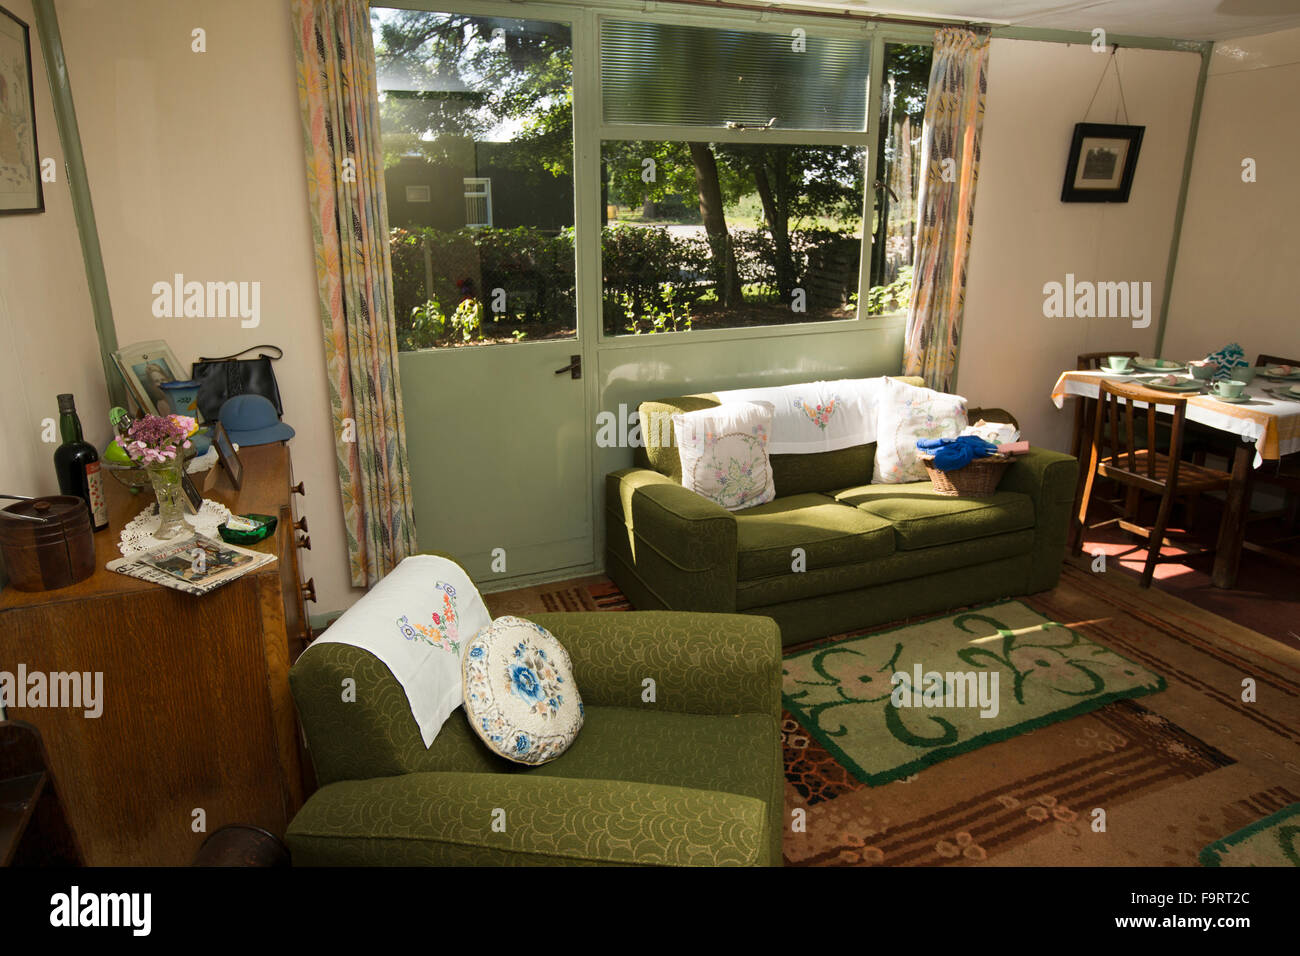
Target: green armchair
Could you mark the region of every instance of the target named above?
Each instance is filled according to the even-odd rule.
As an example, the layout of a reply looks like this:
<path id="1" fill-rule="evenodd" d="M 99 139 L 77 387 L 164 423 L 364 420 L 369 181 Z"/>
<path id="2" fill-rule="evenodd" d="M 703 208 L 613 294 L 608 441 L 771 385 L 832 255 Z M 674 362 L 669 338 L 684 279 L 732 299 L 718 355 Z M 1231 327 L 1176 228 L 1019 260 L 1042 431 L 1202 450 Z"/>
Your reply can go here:
<path id="1" fill-rule="evenodd" d="M 550 630 L 569 652 L 586 711 L 584 727 L 566 754 L 537 768 L 513 764 L 487 750 L 458 708 L 426 749 L 401 687 L 378 658 L 355 646 L 327 643 L 304 655 L 291 669 L 291 684 L 320 787 L 290 823 L 287 838 L 295 865 L 781 865 L 784 819 L 780 733 L 781 647 L 778 626 L 770 619 L 746 615 L 655 612 L 538 614 L 530 618 Z M 355 702 L 343 701 L 344 680 L 355 679 Z"/>

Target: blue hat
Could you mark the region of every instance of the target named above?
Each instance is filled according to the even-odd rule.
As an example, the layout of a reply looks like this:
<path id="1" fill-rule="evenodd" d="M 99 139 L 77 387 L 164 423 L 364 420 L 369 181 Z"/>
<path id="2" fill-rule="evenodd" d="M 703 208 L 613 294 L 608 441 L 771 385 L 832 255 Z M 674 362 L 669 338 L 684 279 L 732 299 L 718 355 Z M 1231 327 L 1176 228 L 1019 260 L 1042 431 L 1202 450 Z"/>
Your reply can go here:
<path id="1" fill-rule="evenodd" d="M 256 446 L 289 439 L 296 433 L 290 426 L 280 421 L 273 404 L 265 397 L 253 393 L 233 396 L 221 405 L 218 418 L 233 443 L 243 446 Z"/>

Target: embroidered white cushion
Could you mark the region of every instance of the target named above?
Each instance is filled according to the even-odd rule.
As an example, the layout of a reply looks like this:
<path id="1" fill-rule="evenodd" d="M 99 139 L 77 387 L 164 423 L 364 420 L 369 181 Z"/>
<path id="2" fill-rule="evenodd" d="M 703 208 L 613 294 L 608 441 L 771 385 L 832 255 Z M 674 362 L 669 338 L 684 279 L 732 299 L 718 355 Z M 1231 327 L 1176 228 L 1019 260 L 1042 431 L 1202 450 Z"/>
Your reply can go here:
<path id="1" fill-rule="evenodd" d="M 439 729 L 453 710 L 461 704 L 461 656 L 467 640 L 492 621 L 475 585 L 455 562 L 433 555 L 416 555 L 405 559 L 331 625 L 303 652 L 310 655 L 314 648 L 329 643 L 351 644 L 369 651 L 387 666 L 404 690 L 426 747 L 431 745 Z"/>
<path id="2" fill-rule="evenodd" d="M 472 728 L 490 749 L 504 758 L 521 764 L 540 765 L 556 758 L 570 746 L 584 723 L 584 710 L 567 651 L 549 631 L 526 619 L 503 615 L 477 633 L 469 643 L 462 662 L 463 694 L 466 714 Z"/>
<path id="3" fill-rule="evenodd" d="M 720 406 L 672 415 L 680 456 L 683 486 L 700 494 L 729 510 L 739 510 L 771 501 L 776 495 L 767 446 L 771 432 L 773 406 L 766 402 L 729 402 Z"/>
<path id="4" fill-rule="evenodd" d="M 873 483 L 889 484 L 925 480 L 928 475 L 916 445 L 917 439 L 957 437 L 967 425 L 967 403 L 965 398 L 889 379 L 880 401 L 877 428 L 877 445 L 873 470 Z"/>

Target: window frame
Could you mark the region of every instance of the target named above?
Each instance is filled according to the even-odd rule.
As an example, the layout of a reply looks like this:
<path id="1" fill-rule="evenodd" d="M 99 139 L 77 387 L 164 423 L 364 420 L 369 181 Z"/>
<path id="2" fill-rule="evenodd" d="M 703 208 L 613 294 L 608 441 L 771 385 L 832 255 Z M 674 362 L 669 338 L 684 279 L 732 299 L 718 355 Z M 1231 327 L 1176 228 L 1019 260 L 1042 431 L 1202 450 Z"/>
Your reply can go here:
<path id="1" fill-rule="evenodd" d="M 628 348 L 821 334 L 848 333 L 902 326 L 905 314 L 865 315 L 862 310 L 869 281 L 876 197 L 869 185 L 874 181 L 878 138 L 883 132 L 879 121 L 886 43 L 933 44 L 935 28 L 772 10 L 756 11 L 629 0 L 601 0 L 580 6 L 559 0 L 373 0 L 371 7 L 551 21 L 570 26 L 573 49 L 573 107 L 576 337 L 565 340 L 576 343 L 588 338 L 600 348 Z M 602 143 L 617 140 L 636 140 L 787 143 L 797 145 L 860 145 L 866 150 L 863 204 L 863 241 L 858 280 L 859 313 L 852 318 L 763 326 L 663 332 L 652 335 L 607 335 L 604 329 L 600 191 L 600 170 Z M 715 129 L 698 126 L 605 124 L 600 69 L 600 26 L 603 19 L 636 20 L 787 35 L 796 27 L 817 33 L 861 38 L 871 58 L 865 132 Z"/>

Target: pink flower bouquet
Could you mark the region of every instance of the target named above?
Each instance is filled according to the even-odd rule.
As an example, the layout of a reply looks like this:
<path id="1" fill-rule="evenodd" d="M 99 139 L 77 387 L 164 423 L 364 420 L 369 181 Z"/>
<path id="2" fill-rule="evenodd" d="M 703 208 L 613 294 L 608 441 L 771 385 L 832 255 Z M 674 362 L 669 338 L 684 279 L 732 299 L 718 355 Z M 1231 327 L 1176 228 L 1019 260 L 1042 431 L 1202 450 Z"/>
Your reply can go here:
<path id="1" fill-rule="evenodd" d="M 159 465 L 176 460 L 183 450 L 192 447 L 189 438 L 199 428 L 194 418 L 176 415 L 161 416 L 147 415 L 133 422 L 125 434 L 122 447 L 132 461 L 141 466 Z"/>

